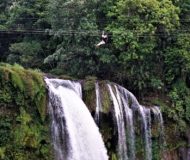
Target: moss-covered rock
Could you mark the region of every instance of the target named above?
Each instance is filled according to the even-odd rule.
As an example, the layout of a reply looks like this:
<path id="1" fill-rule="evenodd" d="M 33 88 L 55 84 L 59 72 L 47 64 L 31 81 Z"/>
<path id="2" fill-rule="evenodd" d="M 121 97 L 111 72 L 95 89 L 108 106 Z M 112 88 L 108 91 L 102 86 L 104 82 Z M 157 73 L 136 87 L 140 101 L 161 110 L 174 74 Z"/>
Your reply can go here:
<path id="1" fill-rule="evenodd" d="M 1 62 L 0 67 L 0 159 L 7 160 L 38 160 L 53 160 L 52 148 L 50 140 L 49 124 L 48 119 L 46 116 L 46 93 L 45 84 L 43 78 L 43 74 L 36 70 L 27 70 L 20 66 L 16 64 L 15 65 L 3 64 Z"/>
<path id="2" fill-rule="evenodd" d="M 83 88 L 83 99 L 86 104 L 87 105 L 89 110 L 94 113 L 96 109 L 96 94 L 95 89 L 96 77 L 94 77 L 88 76 L 90 77 L 86 77 L 86 78 L 83 82 L 82 84 Z"/>

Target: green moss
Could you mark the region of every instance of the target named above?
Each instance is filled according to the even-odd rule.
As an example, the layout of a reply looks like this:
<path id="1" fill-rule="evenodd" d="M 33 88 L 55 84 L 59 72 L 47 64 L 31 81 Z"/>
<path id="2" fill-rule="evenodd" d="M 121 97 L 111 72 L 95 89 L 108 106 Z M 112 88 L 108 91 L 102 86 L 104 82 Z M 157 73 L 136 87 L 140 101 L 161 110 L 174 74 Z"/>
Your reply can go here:
<path id="1" fill-rule="evenodd" d="M 14 129 L 12 133 L 14 136 L 14 141 L 17 146 L 22 146 L 24 148 L 30 148 L 35 149 L 39 148 L 41 137 L 41 132 L 40 132 L 43 127 L 38 123 L 36 122 L 34 125 L 32 122 L 32 118 L 22 107 L 20 113 L 20 114 L 17 118 L 17 122 L 19 122 L 19 123 L 15 129 Z"/>
<path id="2" fill-rule="evenodd" d="M 95 111 L 96 107 L 96 100 L 95 83 L 97 82 L 96 77 L 86 77 L 88 78 L 84 80 L 83 85 L 84 90 L 83 91 L 83 98 L 86 104 L 91 112 Z M 102 104 L 102 112 L 105 113 L 109 113 L 110 111 L 111 106 L 112 102 L 111 101 L 110 96 L 107 85 L 107 81 L 98 81 L 99 83 L 100 92 L 100 96 Z"/>
<path id="3" fill-rule="evenodd" d="M 102 104 L 103 112 L 106 113 L 110 112 L 111 105 L 112 103 L 111 104 L 110 94 L 108 90 L 108 88 L 106 84 L 107 84 L 107 81 L 100 81 L 99 86 L 100 84 L 100 93 L 102 101 Z"/>
<path id="4" fill-rule="evenodd" d="M 6 148 L 4 147 L 0 147 L 0 159 L 4 159 L 5 157 L 5 152 Z"/>
<path id="5" fill-rule="evenodd" d="M 42 121 L 43 120 L 45 119 L 46 111 L 46 95 L 45 84 L 43 80 L 43 74 L 36 70 L 26 70 L 22 67 L 16 64 L 12 66 L 8 64 L 2 64 L 1 62 L 0 67 L 0 74 L 1 72 L 0 81 L 0 88 L 1 86 L 0 93 L 0 101 L 6 103 L 11 103 L 14 101 L 17 105 L 22 106 L 26 105 L 28 109 L 35 110 L 35 107 L 36 108 L 41 116 Z"/>
<path id="6" fill-rule="evenodd" d="M 93 77 L 89 76 L 88 78 L 87 76 L 84 82 L 85 83 L 84 87 L 84 90 L 87 91 L 94 90 L 95 89 L 96 77 Z"/>
<path id="7" fill-rule="evenodd" d="M 46 118 L 46 93 L 45 84 L 43 78 L 43 74 L 36 70 L 27 70 L 17 64 L 15 65 L 4 64 L 0 63 L 0 127 L 0 159 L 7 160 L 12 160 L 10 159 L 19 160 L 52 160 L 53 158 L 52 147 L 50 141 L 49 123 Z"/>
<path id="8" fill-rule="evenodd" d="M 111 160 L 118 160 L 118 159 L 115 153 L 112 153 L 111 158 Z"/>
<path id="9" fill-rule="evenodd" d="M 12 101 L 12 96 L 9 91 L 7 87 L 3 88 L 1 88 L 0 91 L 0 102 L 5 103 L 11 103 Z"/>
<path id="10" fill-rule="evenodd" d="M 11 72 L 11 79 L 12 83 L 15 88 L 18 87 L 18 89 L 22 92 L 23 92 L 25 88 L 23 82 L 23 81 L 20 75 L 16 72 Z"/>
<path id="11" fill-rule="evenodd" d="M 45 120 L 47 111 L 45 106 L 47 106 L 47 100 L 45 92 L 45 89 L 41 89 L 36 95 L 35 99 L 36 99 L 35 103 L 37 107 L 41 117 L 42 121 L 44 121 Z"/>
<path id="12" fill-rule="evenodd" d="M 155 160 L 160 160 L 161 158 L 161 154 L 160 150 L 161 152 L 160 147 L 159 141 L 155 139 L 155 140 L 152 141 L 152 159 Z"/>
<path id="13" fill-rule="evenodd" d="M 84 80 L 83 85 L 83 97 L 84 101 L 88 107 L 88 108 L 90 111 L 91 112 L 95 112 L 96 106 L 96 97 L 95 86 L 96 78 L 90 77 L 88 77 Z"/>
<path id="14" fill-rule="evenodd" d="M 3 115 L 1 116 L 0 117 L 0 147 L 5 147 L 6 144 L 10 142 L 11 134 L 12 125 L 14 116 L 12 114 L 12 117 L 7 116 Z"/>

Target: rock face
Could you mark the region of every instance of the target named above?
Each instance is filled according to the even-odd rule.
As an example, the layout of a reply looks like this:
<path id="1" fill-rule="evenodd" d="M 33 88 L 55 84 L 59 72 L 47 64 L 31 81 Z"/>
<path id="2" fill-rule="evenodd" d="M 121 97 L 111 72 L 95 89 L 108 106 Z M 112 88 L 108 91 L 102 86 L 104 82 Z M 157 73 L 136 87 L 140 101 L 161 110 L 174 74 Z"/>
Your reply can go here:
<path id="1" fill-rule="evenodd" d="M 82 98 L 95 121 L 102 135 L 108 154 L 110 160 L 152 160 L 190 160 L 190 129 L 178 130 L 174 124 L 176 123 L 168 118 L 165 112 L 162 118 L 161 110 L 165 111 L 166 107 L 167 106 L 161 105 L 158 107 L 147 107 L 141 106 L 133 95 L 128 91 L 119 85 L 105 81 L 97 81 L 94 77 L 89 77 L 85 80 L 80 81 L 82 88 Z M 7 160 L 51 160 L 55 159 L 51 137 L 50 125 L 51 123 L 47 110 L 48 96 L 47 87 L 43 79 L 43 74 L 37 71 L 23 69 L 23 68 L 17 65 L 12 66 L 5 64 L 0 64 L 0 159 Z"/>
<path id="2" fill-rule="evenodd" d="M 12 160 L 10 159 L 19 160 L 48 160 L 53 159 L 48 120 L 46 116 L 46 92 L 45 85 L 43 79 L 43 75 L 37 71 L 27 70 L 18 65 L 12 66 L 5 64 L 1 64 L 0 67 L 0 159 L 7 160 Z"/>

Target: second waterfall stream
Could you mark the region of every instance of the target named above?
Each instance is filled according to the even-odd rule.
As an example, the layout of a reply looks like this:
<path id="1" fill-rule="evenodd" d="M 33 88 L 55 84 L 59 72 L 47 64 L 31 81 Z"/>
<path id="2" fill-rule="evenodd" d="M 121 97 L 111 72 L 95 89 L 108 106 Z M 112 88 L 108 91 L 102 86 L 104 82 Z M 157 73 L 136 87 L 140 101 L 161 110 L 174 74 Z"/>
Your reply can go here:
<path id="1" fill-rule="evenodd" d="M 138 156 L 142 154 L 143 160 L 152 160 L 152 142 L 151 125 L 153 120 L 160 127 L 159 132 L 160 136 L 163 136 L 164 132 L 163 121 L 162 115 L 159 107 L 154 107 L 148 108 L 140 105 L 134 95 L 124 88 L 116 84 L 110 83 L 102 85 L 98 82 L 94 83 L 94 102 L 93 104 L 95 107 L 93 112 L 88 105 L 87 107 L 83 101 L 83 88 L 80 82 L 75 81 L 45 78 L 49 94 L 49 102 L 48 109 L 51 120 L 51 126 L 52 142 L 54 149 L 55 160 L 130 160 L 134 160 L 138 159 L 141 160 Z M 105 122 L 105 100 L 106 92 L 110 102 L 108 111 L 109 119 Z M 106 140 L 106 134 L 103 127 L 105 123 L 108 123 L 112 131 L 108 132 L 109 136 Z M 137 152 L 139 144 L 141 144 L 142 148 L 140 153 Z M 158 141 L 162 143 L 164 142 Z"/>

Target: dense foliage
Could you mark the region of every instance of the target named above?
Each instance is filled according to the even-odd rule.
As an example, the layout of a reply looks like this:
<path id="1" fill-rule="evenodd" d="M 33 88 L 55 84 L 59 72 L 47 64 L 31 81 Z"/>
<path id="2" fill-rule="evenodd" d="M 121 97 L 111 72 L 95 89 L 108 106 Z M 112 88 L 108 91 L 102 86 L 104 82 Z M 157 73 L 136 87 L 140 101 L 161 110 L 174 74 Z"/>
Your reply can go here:
<path id="1" fill-rule="evenodd" d="M 134 93 L 143 100 L 162 106 L 165 117 L 174 122 L 174 128 L 179 127 L 183 134 L 188 126 L 190 119 L 190 102 L 189 98 L 190 94 L 190 0 L 87 0 L 27 0 L 19 0 L 15 1 L 11 0 L 0 0 L 0 61 L 7 62 L 12 64 L 16 62 L 28 68 L 38 68 L 45 72 L 49 72 L 60 75 L 63 74 L 79 78 L 83 78 L 87 76 L 94 76 L 100 79 L 108 79 L 123 85 Z M 103 30 L 107 33 L 109 38 L 108 43 L 96 49 L 95 45 L 100 41 L 101 33 Z M 9 101 L 9 95 L 4 95 L 5 100 Z M 21 88 L 23 84 L 18 84 Z"/>
<path id="2" fill-rule="evenodd" d="M 164 86 L 172 83 L 175 78 L 182 76 L 185 79 L 189 69 L 188 52 L 189 54 L 189 36 L 188 32 L 189 28 L 190 5 L 188 1 L 156 0 L 137 0 L 133 1 L 127 0 L 107 0 L 101 1 L 97 0 L 83 1 L 75 1 L 56 0 L 52 1 L 44 0 L 27 1 L 22 0 L 14 1 L 9 1 L 1 0 L 0 16 L 1 18 L 1 46 L 1 60 L 11 63 L 19 63 L 26 67 L 40 68 L 45 71 L 51 71 L 58 74 L 64 73 L 79 78 L 83 78 L 88 75 L 98 76 L 98 78 L 109 79 L 129 86 L 136 91 L 141 91 L 145 89 L 161 90 Z M 99 41 L 103 29 L 109 34 L 109 43 L 99 48 L 94 47 Z"/>
<path id="3" fill-rule="evenodd" d="M 23 69 L 21 66 L 17 65 L 12 66 L 5 64 L 0 64 L 0 159 L 8 160 L 11 159 L 20 160 L 29 159 L 33 160 L 40 159 L 52 159 L 52 149 L 50 141 L 49 124 L 45 123 L 46 113 L 46 92 L 42 74 L 38 71 L 28 70 Z"/>
<path id="4" fill-rule="evenodd" d="M 88 75 L 95 76 L 102 79 L 108 79 L 127 86 L 131 90 L 140 96 L 145 96 L 146 91 L 153 91 L 156 93 L 169 93 L 177 81 L 182 81 L 188 85 L 190 72 L 190 57 L 189 53 L 190 43 L 189 33 L 190 17 L 190 2 L 187 0 L 174 1 L 170 0 L 103 0 L 105 1 L 93 0 L 88 1 L 78 0 L 69 1 L 63 0 L 56 0 L 52 1 L 44 0 L 27 1 L 22 0 L 14 1 L 9 1 L 1 0 L 0 12 L 1 22 L 0 33 L 1 37 L 0 46 L 1 55 L 0 60 L 12 63 L 18 63 L 26 67 L 39 68 L 47 72 L 51 72 L 57 74 L 65 74 L 73 76 L 77 78 L 83 78 Z M 95 45 L 99 42 L 102 30 L 106 31 L 109 37 L 109 43 L 96 49 Z"/>

